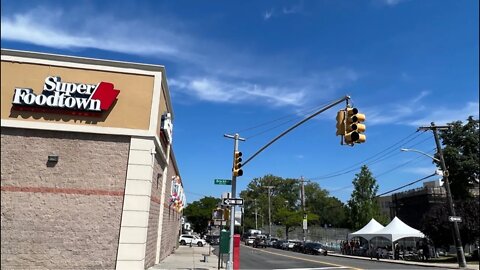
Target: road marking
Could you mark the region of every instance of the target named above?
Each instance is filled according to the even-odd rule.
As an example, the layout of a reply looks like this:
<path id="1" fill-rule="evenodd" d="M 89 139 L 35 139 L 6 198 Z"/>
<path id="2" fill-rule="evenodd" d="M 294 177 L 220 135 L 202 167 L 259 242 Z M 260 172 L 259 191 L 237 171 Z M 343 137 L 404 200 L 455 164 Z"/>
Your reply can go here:
<path id="1" fill-rule="evenodd" d="M 343 269 L 347 268 L 348 269 L 359 270 L 363 270 L 363 269 L 346 266 L 327 262 L 323 262 L 309 259 L 282 254 L 271 252 L 264 250 L 256 249 L 252 247 L 246 246 L 244 245 L 245 247 L 262 252 L 285 257 L 290 258 L 306 261 L 311 262 L 330 265 L 336 267 L 334 268 L 309 268 L 308 269 Z"/>
<path id="2" fill-rule="evenodd" d="M 319 270 L 336 269 L 343 269 L 347 268 L 348 270 L 348 267 L 338 266 L 340 267 L 326 267 L 310 268 L 284 268 L 272 269 L 275 270 Z"/>

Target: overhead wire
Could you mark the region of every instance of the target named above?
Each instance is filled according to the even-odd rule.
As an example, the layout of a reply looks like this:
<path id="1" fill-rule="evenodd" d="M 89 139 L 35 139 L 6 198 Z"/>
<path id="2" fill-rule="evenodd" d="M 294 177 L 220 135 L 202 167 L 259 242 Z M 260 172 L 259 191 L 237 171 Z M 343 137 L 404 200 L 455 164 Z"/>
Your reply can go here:
<path id="1" fill-rule="evenodd" d="M 396 151 L 400 144 L 406 144 L 414 140 L 424 133 L 420 133 L 414 132 L 390 146 L 383 150 L 373 155 L 372 156 L 361 161 L 353 164 L 344 169 L 336 171 L 331 173 L 316 177 L 308 178 L 311 180 L 319 180 L 331 178 L 347 174 L 357 170 L 362 167 L 357 165 L 371 165 L 392 157 L 398 153 L 394 151 Z M 418 143 L 418 144 L 423 143 L 426 139 Z M 416 134 L 417 136 L 409 138 Z M 373 161 L 366 162 L 370 160 Z M 353 166 L 357 166 L 353 168 Z"/>
<path id="2" fill-rule="evenodd" d="M 375 197 L 379 197 L 393 192 L 401 189 L 414 184 L 421 181 L 425 180 L 434 176 L 438 174 L 434 173 L 430 175 L 414 181 L 402 186 L 388 191 L 378 195 Z"/>
<path id="3" fill-rule="evenodd" d="M 305 117 L 305 116 L 309 115 L 330 103 L 329 101 L 318 106 L 309 109 L 301 110 L 296 114 L 289 114 L 273 120 L 264 122 L 238 131 L 235 133 L 238 133 L 252 130 L 268 126 L 276 122 L 278 122 L 284 119 L 288 119 L 279 124 L 261 131 L 252 135 L 248 136 L 243 136 L 247 138 L 245 139 L 250 139 L 266 133 L 270 131 L 286 124 Z"/>

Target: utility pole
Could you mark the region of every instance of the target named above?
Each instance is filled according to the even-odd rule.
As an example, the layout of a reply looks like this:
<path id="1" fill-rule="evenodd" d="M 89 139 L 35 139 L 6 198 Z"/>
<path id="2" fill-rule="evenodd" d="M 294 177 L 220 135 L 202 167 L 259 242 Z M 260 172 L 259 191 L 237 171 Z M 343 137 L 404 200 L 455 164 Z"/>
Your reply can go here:
<path id="1" fill-rule="evenodd" d="M 304 180 L 303 176 L 302 175 L 300 180 L 299 180 L 301 183 L 301 198 L 303 214 L 303 236 L 303 243 L 305 247 L 307 228 L 307 215 L 305 205 L 305 196 L 304 183 L 307 182 L 311 182 L 308 180 Z"/>
<path id="2" fill-rule="evenodd" d="M 271 198 L 271 192 L 270 190 L 275 187 L 273 186 L 263 186 L 268 189 L 268 210 L 269 226 L 269 238 L 271 238 L 271 224 L 272 226 L 271 221 L 271 201 L 270 196 Z"/>
<path id="3" fill-rule="evenodd" d="M 255 215 L 255 229 L 258 230 L 258 220 L 257 215 L 258 215 L 256 203 L 256 199 L 254 199 Z"/>
<path id="4" fill-rule="evenodd" d="M 230 218 L 230 243 L 229 256 L 229 260 L 227 263 L 227 270 L 229 270 L 233 269 L 233 249 L 235 221 L 235 205 L 231 205 Z M 244 138 L 240 138 L 239 134 L 236 133 L 235 135 L 229 135 L 225 134 L 224 137 L 234 139 L 234 149 L 233 154 L 234 152 L 234 158 L 232 170 L 232 185 L 231 194 L 232 198 L 236 198 L 236 176 L 233 172 L 235 165 L 235 157 L 236 159 L 235 153 L 238 152 L 238 142 L 239 140 L 244 141 L 246 140 Z"/>
<path id="5" fill-rule="evenodd" d="M 450 128 L 450 126 L 435 126 L 434 122 L 431 122 L 431 126 L 419 127 L 418 130 L 422 130 L 424 131 L 428 130 L 432 130 L 434 137 L 440 162 L 441 167 L 443 172 L 443 179 L 446 192 L 448 208 L 450 216 L 456 216 L 449 183 L 448 176 L 449 174 L 447 170 L 443 155 L 443 152 L 441 147 L 437 130 L 446 130 Z M 452 223 L 453 227 L 454 238 L 457 251 L 457 258 L 459 267 L 464 268 L 466 267 L 466 262 L 462 244 L 457 221 L 455 219 Z"/>

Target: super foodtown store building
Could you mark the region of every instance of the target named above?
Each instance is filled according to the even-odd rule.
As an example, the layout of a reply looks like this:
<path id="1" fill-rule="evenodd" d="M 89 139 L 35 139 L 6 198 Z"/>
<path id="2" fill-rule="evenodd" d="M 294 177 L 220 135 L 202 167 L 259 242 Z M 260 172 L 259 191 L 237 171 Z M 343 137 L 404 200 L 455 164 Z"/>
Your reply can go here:
<path id="1" fill-rule="evenodd" d="M 8 50 L 1 50 L 1 269 L 145 269 L 159 262 L 175 249 L 181 227 L 181 215 L 184 198 L 179 172 L 171 146 L 173 114 L 164 66 L 159 66 Z"/>

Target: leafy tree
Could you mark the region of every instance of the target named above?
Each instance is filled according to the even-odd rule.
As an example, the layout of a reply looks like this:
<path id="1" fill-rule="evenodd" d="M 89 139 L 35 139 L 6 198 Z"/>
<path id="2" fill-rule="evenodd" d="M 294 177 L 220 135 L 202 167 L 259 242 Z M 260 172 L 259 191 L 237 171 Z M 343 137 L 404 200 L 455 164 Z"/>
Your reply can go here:
<path id="1" fill-rule="evenodd" d="M 442 204 L 438 204 L 432 207 L 429 212 L 426 213 L 422 219 L 421 224 L 421 229 L 434 243 L 436 247 L 447 247 L 454 244 L 453 238 L 449 236 L 452 236 L 451 224 L 448 220 L 449 212 L 446 203 Z M 480 228 L 479 215 L 480 209 L 478 200 L 474 199 L 455 201 L 455 207 L 456 215 L 462 217 L 462 221 L 459 225 L 460 235 L 463 245 L 473 244 L 480 239 L 480 235 L 479 226 Z"/>
<path id="2" fill-rule="evenodd" d="M 348 202 L 350 225 L 353 229 L 359 229 L 369 222 L 371 218 L 374 218 L 382 224 L 386 221 L 384 216 L 380 212 L 380 208 L 375 199 L 378 188 L 378 184 L 370 171 L 366 165 L 361 167 L 361 171 L 355 177 L 353 181 L 354 189 Z"/>
<path id="3" fill-rule="evenodd" d="M 347 223 L 346 207 L 341 201 L 334 197 L 329 196 L 329 192 L 327 190 L 320 188 L 319 183 L 308 183 L 305 187 L 306 206 L 309 212 L 316 214 L 319 218 L 317 222 L 312 222 L 312 224 L 316 224 L 321 225 L 328 224 L 334 227 L 345 227 Z M 310 224 L 310 217 L 309 222 Z"/>
<path id="4" fill-rule="evenodd" d="M 247 229 L 252 227 L 256 207 L 259 215 L 263 216 L 268 227 L 268 190 L 265 186 L 272 186 L 270 199 L 271 201 L 271 210 L 272 224 L 281 224 L 286 227 L 285 236 L 288 237 L 288 232 L 291 232 L 294 228 L 302 225 L 303 215 L 300 199 L 300 187 L 298 179 L 285 179 L 277 176 L 267 175 L 263 177 L 254 179 L 248 184 L 247 189 L 241 192 L 240 195 L 245 201 L 244 223 Z M 318 219 L 318 216 L 307 211 L 308 221 L 314 221 Z"/>
<path id="5" fill-rule="evenodd" d="M 193 230 L 199 233 L 205 233 L 208 227 L 208 223 L 212 217 L 212 210 L 217 208 L 220 199 L 212 197 L 205 197 L 197 201 L 195 201 L 187 205 L 184 211 L 184 214 L 189 222 L 191 223 Z"/>
<path id="6" fill-rule="evenodd" d="M 479 121 L 470 116 L 467 120 L 467 122 L 464 126 L 460 120 L 449 124 L 453 127 L 451 129 L 440 131 L 440 137 L 444 146 L 443 152 L 445 161 L 449 174 L 448 178 L 450 183 L 451 192 L 454 199 L 470 198 L 472 195 L 469 191 L 475 184 L 478 185 L 478 181 L 480 174 L 480 163 L 479 159 L 480 155 L 479 146 Z M 441 168 L 440 164 L 436 165 Z"/>

